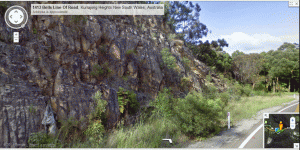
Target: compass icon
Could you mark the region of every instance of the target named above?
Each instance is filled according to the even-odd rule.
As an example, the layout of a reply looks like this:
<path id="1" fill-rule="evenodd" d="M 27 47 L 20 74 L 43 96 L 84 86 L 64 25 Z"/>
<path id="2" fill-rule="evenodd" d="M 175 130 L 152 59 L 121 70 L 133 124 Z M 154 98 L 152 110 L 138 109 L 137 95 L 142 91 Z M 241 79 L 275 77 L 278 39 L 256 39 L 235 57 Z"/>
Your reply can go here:
<path id="1" fill-rule="evenodd" d="M 10 27 L 14 29 L 19 29 L 25 27 L 26 24 L 28 19 L 28 15 L 27 12 L 23 7 L 15 5 L 16 6 L 13 6 L 7 9 L 6 13 L 5 11 L 5 16 L 4 16 L 6 24 Z"/>

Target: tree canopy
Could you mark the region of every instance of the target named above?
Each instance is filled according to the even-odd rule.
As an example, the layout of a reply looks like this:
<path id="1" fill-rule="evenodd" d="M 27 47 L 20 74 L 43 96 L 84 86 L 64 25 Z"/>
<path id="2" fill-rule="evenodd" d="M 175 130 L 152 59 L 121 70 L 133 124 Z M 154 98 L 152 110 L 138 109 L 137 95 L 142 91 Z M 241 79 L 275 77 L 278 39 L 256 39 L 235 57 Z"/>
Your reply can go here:
<path id="1" fill-rule="evenodd" d="M 267 88 L 269 84 L 270 85 L 274 84 L 273 81 L 276 82 L 278 78 L 278 86 L 281 86 L 285 88 L 289 88 L 291 91 L 299 89 L 299 48 L 297 49 L 294 44 L 284 42 L 284 44 L 280 46 L 277 50 L 271 50 L 267 52 L 263 52 L 259 54 L 245 54 L 237 50 L 232 54 L 234 66 L 235 66 L 234 70 L 236 76 L 240 76 L 239 80 L 245 83 L 252 83 L 254 87 L 256 83 L 264 84 Z"/>
<path id="2" fill-rule="evenodd" d="M 206 36 L 208 32 L 206 25 L 200 22 L 200 13 L 201 9 L 199 4 L 198 3 L 194 4 L 193 2 L 183 1 L 170 1 L 165 3 L 167 9 L 165 12 L 165 18 L 167 22 L 170 26 L 173 31 L 179 34 L 183 35 L 184 40 L 189 43 L 198 44 L 200 43 L 200 39 L 204 36 Z"/>

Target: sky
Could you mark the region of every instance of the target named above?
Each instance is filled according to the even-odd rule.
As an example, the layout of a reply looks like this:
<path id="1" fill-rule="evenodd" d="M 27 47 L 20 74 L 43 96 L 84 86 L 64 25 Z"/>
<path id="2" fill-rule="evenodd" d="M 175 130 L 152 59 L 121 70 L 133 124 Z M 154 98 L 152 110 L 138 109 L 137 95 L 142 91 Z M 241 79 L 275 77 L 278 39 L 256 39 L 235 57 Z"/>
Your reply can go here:
<path id="1" fill-rule="evenodd" d="M 222 49 L 231 55 L 236 50 L 242 51 L 245 53 L 260 53 L 264 51 L 266 52 L 272 49 L 275 50 L 285 42 L 295 43 L 299 43 L 299 8 L 294 8 L 288 7 L 288 1 L 278 2 L 275 1 L 255 2 L 244 1 L 240 2 L 221 2 L 198 1 L 194 2 L 199 4 L 201 8 L 200 15 L 200 22 L 206 25 L 211 32 L 206 37 L 202 38 L 203 43 L 207 40 L 211 41 L 224 38 L 230 46 Z"/>

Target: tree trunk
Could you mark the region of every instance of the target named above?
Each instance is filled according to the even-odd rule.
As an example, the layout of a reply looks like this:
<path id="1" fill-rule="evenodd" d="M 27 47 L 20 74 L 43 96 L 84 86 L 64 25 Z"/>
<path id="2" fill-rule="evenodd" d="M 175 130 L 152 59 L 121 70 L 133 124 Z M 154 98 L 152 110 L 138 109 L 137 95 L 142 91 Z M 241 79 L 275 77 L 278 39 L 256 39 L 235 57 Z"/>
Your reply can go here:
<path id="1" fill-rule="evenodd" d="M 275 93 L 276 88 L 274 80 L 272 80 L 273 82 L 273 93 Z"/>
<path id="2" fill-rule="evenodd" d="M 288 87 L 289 91 L 290 92 L 291 92 L 290 89 L 290 78 L 289 80 L 289 89 Z"/>
<path id="3" fill-rule="evenodd" d="M 276 84 L 277 88 L 276 88 L 279 93 L 279 87 L 280 89 L 278 82 L 278 76 L 277 79 L 277 83 Z"/>

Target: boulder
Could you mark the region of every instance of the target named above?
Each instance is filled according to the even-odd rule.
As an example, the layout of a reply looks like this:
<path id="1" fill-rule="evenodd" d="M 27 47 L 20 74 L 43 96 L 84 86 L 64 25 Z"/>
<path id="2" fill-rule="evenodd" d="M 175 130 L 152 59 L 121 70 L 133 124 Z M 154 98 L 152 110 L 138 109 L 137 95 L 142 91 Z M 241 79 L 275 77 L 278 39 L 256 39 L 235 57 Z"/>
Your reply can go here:
<path id="1" fill-rule="evenodd" d="M 45 127 L 46 132 L 51 135 L 55 136 L 57 131 L 57 128 L 55 119 L 54 114 L 52 110 L 51 105 L 47 105 L 46 109 L 44 113 L 44 116 L 42 121 L 42 125 L 46 126 Z"/>

